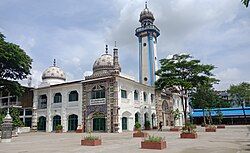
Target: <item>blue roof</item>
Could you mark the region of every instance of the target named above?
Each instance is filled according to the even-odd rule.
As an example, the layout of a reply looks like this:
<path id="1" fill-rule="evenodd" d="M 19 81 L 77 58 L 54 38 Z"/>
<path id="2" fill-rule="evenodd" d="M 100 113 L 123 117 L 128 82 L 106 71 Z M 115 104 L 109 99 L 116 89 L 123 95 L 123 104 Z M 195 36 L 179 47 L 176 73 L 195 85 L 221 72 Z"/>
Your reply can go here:
<path id="1" fill-rule="evenodd" d="M 238 107 L 236 108 L 220 108 L 221 112 L 222 112 L 224 117 L 235 116 L 244 116 L 244 115 L 242 107 Z M 201 117 L 203 116 L 203 112 L 202 109 L 193 109 L 192 114 L 193 117 Z M 211 116 L 217 116 L 217 113 L 216 112 L 220 109 L 218 108 L 214 108 L 216 109 L 211 109 Z M 244 107 L 245 111 L 245 114 L 249 116 L 250 116 L 250 107 Z M 205 111 L 205 115 L 208 114 L 208 111 Z"/>

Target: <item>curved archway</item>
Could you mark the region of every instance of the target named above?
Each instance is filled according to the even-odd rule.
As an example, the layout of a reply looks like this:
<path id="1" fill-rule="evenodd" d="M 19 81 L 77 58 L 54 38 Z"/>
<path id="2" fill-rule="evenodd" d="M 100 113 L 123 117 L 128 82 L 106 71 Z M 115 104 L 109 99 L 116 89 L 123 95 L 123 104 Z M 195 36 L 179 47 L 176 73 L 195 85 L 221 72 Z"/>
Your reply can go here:
<path id="1" fill-rule="evenodd" d="M 75 90 L 74 90 L 70 92 L 68 96 L 68 100 L 69 102 L 74 101 L 78 101 L 78 92 Z"/>
<path id="2" fill-rule="evenodd" d="M 53 131 L 55 131 L 56 130 L 56 126 L 59 125 L 61 125 L 61 116 L 57 115 L 53 117 Z"/>
<path id="3" fill-rule="evenodd" d="M 42 116 L 41 115 L 38 119 L 38 128 L 37 126 L 38 131 L 46 131 L 46 117 Z"/>
<path id="4" fill-rule="evenodd" d="M 69 114 L 68 121 L 68 131 L 76 131 L 78 124 L 78 116 L 74 114 L 70 115 Z"/>
<path id="5" fill-rule="evenodd" d="M 126 111 L 122 113 L 122 116 L 125 117 L 130 117 L 132 114 L 128 111 Z"/>
<path id="6" fill-rule="evenodd" d="M 138 112 L 136 113 L 135 114 L 135 124 L 137 122 L 141 124 L 140 119 L 140 113 Z"/>
<path id="7" fill-rule="evenodd" d="M 153 127 L 157 126 L 156 123 L 156 116 L 154 112 L 151 116 L 151 121 L 152 119 L 151 123 L 152 121 L 152 125 Z"/>
<path id="8" fill-rule="evenodd" d="M 166 113 L 168 110 L 169 109 L 167 101 L 164 100 L 162 104 L 162 110 Z"/>

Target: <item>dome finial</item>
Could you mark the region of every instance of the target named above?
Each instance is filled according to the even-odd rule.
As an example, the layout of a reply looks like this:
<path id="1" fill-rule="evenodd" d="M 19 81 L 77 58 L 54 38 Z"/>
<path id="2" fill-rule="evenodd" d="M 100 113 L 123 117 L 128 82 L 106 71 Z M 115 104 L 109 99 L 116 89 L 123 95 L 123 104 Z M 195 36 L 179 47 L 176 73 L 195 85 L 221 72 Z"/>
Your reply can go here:
<path id="1" fill-rule="evenodd" d="M 105 47 L 106 50 L 105 53 L 108 54 L 108 45 L 106 45 L 106 49 Z"/>
<path id="2" fill-rule="evenodd" d="M 115 40 L 115 47 L 117 47 L 117 44 Z"/>
<path id="3" fill-rule="evenodd" d="M 56 65 L 56 59 L 54 59 L 53 64 L 54 68 Z"/>
<path id="4" fill-rule="evenodd" d="M 145 1 L 145 9 L 147 9 L 147 1 Z"/>

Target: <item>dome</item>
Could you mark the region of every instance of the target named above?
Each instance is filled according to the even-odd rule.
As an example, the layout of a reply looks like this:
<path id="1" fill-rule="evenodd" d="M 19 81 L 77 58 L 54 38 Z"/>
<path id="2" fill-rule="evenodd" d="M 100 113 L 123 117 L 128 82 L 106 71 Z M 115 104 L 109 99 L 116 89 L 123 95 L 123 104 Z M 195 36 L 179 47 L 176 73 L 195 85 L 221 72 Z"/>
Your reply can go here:
<path id="1" fill-rule="evenodd" d="M 113 59 L 112 55 L 111 55 L 107 53 L 105 54 L 104 54 L 94 62 L 93 68 L 93 72 L 96 72 L 102 70 L 108 70 L 113 68 Z"/>
<path id="2" fill-rule="evenodd" d="M 49 79 L 56 79 L 65 81 L 66 80 L 66 76 L 63 70 L 56 66 L 55 61 L 54 59 L 54 64 L 55 65 L 51 66 L 44 71 L 42 75 L 42 80 Z"/>
<path id="3" fill-rule="evenodd" d="M 150 9 L 147 8 L 147 6 L 146 4 L 144 10 L 140 13 L 140 17 L 139 22 L 141 22 L 146 19 L 148 19 L 152 20 L 152 23 L 155 19 L 152 12 L 148 10 Z"/>

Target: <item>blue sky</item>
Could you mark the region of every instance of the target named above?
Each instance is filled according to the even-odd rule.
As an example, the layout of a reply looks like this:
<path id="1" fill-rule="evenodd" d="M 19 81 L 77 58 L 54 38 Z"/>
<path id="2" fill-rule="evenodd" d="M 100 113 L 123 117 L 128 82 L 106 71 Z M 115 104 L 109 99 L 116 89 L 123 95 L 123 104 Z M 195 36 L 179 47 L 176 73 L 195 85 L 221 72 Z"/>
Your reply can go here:
<path id="1" fill-rule="evenodd" d="M 6 40 L 17 44 L 21 46 L 33 60 L 32 71 L 33 85 L 39 84 L 42 72 L 53 63 L 53 59 L 56 58 L 58 66 L 66 72 L 68 81 L 82 79 L 84 75 L 92 71 L 92 66 L 94 62 L 105 50 L 105 44 L 110 45 L 110 53 L 114 45 L 114 41 L 117 41 L 122 69 L 122 73 L 124 73 L 138 78 L 138 43 L 134 33 L 135 28 L 139 26 L 139 15 L 144 7 L 144 0 L 108 0 L 104 1 L 96 0 L 45 0 L 41 1 L 27 0 L 0 0 L 0 31 L 6 36 Z M 181 53 L 189 53 L 204 63 L 216 65 L 217 69 L 213 72 L 221 81 L 220 85 L 215 85 L 216 89 L 223 90 L 228 88 L 230 84 L 234 84 L 244 81 L 250 81 L 250 8 L 245 8 L 240 2 L 240 0 L 190 0 L 148 0 L 148 8 L 153 12 L 156 19 L 155 23 L 161 31 L 158 41 L 158 55 L 159 59 L 166 57 L 170 54 Z M 25 80 L 21 83 L 27 84 Z"/>

